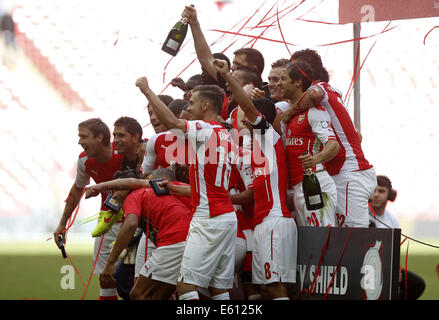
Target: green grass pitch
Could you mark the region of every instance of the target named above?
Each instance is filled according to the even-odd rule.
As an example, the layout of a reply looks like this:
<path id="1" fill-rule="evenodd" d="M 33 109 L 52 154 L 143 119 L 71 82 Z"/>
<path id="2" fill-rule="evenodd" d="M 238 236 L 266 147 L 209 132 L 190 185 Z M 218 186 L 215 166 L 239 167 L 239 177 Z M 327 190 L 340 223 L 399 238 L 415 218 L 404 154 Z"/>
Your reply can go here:
<path id="1" fill-rule="evenodd" d="M 19 300 L 30 299 L 53 300 L 80 300 L 84 295 L 92 270 L 92 257 L 93 239 L 88 242 L 77 243 L 73 240 L 65 246 L 80 276 L 75 272 L 75 281 L 74 289 L 69 288 L 63 289 L 61 283 L 65 273 L 60 272 L 64 265 L 71 265 L 69 259 L 63 259 L 60 252 L 56 247 L 52 240 L 28 243 L 0 243 L 0 300 Z M 426 288 L 420 300 L 439 300 L 439 279 L 435 272 L 435 266 L 439 259 L 439 249 L 426 247 L 410 240 L 409 247 L 409 252 L 407 264 L 408 270 L 414 272 L 422 277 L 426 283 Z M 84 300 L 96 300 L 99 294 L 98 277 L 92 275 Z M 400 265 L 403 269 L 405 265 L 406 242 L 401 247 L 401 256 Z M 438 240 L 425 241 L 438 245 Z"/>

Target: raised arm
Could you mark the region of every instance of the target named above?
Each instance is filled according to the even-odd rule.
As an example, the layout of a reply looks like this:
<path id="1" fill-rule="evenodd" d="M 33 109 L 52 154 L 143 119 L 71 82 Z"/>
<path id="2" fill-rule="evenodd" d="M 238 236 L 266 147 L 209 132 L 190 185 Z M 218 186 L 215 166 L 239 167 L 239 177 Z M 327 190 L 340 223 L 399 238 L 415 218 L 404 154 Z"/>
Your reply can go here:
<path id="1" fill-rule="evenodd" d="M 142 77 L 136 80 L 136 85 L 145 96 L 149 102 L 153 109 L 155 114 L 159 120 L 167 129 L 171 129 L 175 128 L 180 130 L 185 131 L 186 127 L 186 123 L 183 119 L 178 119 L 172 112 L 149 87 L 148 81 L 146 77 Z"/>
<path id="2" fill-rule="evenodd" d="M 95 185 L 93 185 L 87 188 L 85 197 L 86 199 L 92 197 L 97 196 L 101 192 L 107 190 L 131 190 L 141 188 L 150 187 L 149 180 L 145 179 L 127 178 L 120 178 L 122 179 L 117 179 L 100 183 Z"/>
<path id="3" fill-rule="evenodd" d="M 237 82 L 233 77 L 229 71 L 227 66 L 227 62 L 219 59 L 214 59 L 213 63 L 215 67 L 218 72 L 227 82 L 232 92 L 234 99 L 238 104 L 244 112 L 248 120 L 253 123 L 256 121 L 259 114 L 259 112 L 254 105 L 249 96 Z"/>
<path id="4" fill-rule="evenodd" d="M 193 37 L 195 50 L 199 61 L 201 65 L 208 73 L 213 79 L 217 80 L 217 73 L 216 69 L 213 64 L 214 57 L 206 40 L 200 26 L 197 16 L 197 12 L 195 8 L 191 6 L 186 6 L 182 14 L 182 17 L 187 19 L 189 25 L 191 29 L 192 35 Z"/>

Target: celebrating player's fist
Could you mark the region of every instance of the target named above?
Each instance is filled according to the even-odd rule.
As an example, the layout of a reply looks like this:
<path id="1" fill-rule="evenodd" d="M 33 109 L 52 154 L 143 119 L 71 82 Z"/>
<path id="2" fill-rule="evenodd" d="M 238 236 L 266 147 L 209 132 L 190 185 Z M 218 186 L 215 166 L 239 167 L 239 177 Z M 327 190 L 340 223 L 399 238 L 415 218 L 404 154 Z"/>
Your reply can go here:
<path id="1" fill-rule="evenodd" d="M 213 63 L 218 73 L 219 72 L 220 74 L 224 74 L 228 72 L 229 71 L 227 62 L 223 60 L 218 59 L 214 59 Z"/>
<path id="2" fill-rule="evenodd" d="M 149 87 L 148 81 L 146 77 L 141 77 L 136 80 L 136 86 L 144 93 Z"/>

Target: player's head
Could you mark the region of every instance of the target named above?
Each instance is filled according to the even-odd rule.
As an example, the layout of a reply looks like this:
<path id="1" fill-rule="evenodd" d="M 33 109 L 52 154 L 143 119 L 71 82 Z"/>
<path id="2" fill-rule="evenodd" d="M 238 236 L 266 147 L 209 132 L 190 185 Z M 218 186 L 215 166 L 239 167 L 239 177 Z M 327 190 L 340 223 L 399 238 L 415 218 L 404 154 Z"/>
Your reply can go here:
<path id="1" fill-rule="evenodd" d="M 296 62 L 289 63 L 285 69 L 282 72 L 280 84 L 280 89 L 282 98 L 291 100 L 293 102 L 300 98 L 304 92 L 308 89 L 311 84 L 311 81 L 308 75 L 311 73 L 311 66 L 307 62 L 301 61 L 294 61 Z"/>
<path id="2" fill-rule="evenodd" d="M 148 113 L 150 118 L 150 122 L 154 129 L 156 133 L 160 133 L 161 132 L 166 131 L 166 128 L 164 127 L 156 116 L 150 104 L 149 103 L 147 107 L 148 109 Z M 159 98 L 167 107 L 169 104 L 173 99 L 171 96 L 165 95 L 158 95 Z"/>
<path id="3" fill-rule="evenodd" d="M 264 58 L 261 52 L 256 49 L 252 48 L 242 48 L 235 51 L 233 61 L 231 68 L 233 71 L 239 67 L 248 67 L 253 69 L 257 71 L 260 76 L 262 75 L 265 65 Z"/>
<path id="4" fill-rule="evenodd" d="M 218 115 L 221 110 L 224 101 L 225 93 L 223 89 L 216 85 L 199 85 L 192 90 L 192 93 L 187 110 L 191 115 L 191 120 L 202 120 L 210 118 L 214 116 Z"/>
<path id="5" fill-rule="evenodd" d="M 259 74 L 253 69 L 248 67 L 242 66 L 241 66 L 232 71 L 232 76 L 241 87 L 243 87 L 249 84 L 251 84 L 255 87 L 261 89 L 262 89 L 262 80 Z M 230 98 L 230 100 L 234 102 L 234 100 L 233 93 L 231 93 Z M 230 93 L 231 91 L 229 88 L 228 84 L 226 84 L 227 88 L 227 89 Z"/>
<path id="6" fill-rule="evenodd" d="M 161 179 L 171 181 L 176 181 L 176 178 L 174 172 L 167 168 L 160 168 L 151 172 L 151 173 L 149 176 L 150 179 Z"/>
<path id="7" fill-rule="evenodd" d="M 242 66 L 241 67 L 237 67 L 234 71 L 233 69 L 232 75 L 235 79 L 241 86 L 242 87 L 248 84 L 252 84 L 257 88 L 261 89 L 262 87 L 262 80 L 260 75 L 253 69 L 248 67 Z"/>
<path id="8" fill-rule="evenodd" d="M 286 68 L 287 64 L 290 62 L 288 59 L 282 58 L 284 59 L 279 59 L 272 63 L 268 78 L 268 86 L 270 93 L 270 97 L 274 99 L 279 100 L 282 98 L 280 93 L 280 89 L 279 85 L 282 71 Z"/>
<path id="9" fill-rule="evenodd" d="M 92 118 L 82 122 L 78 126 L 78 134 L 79 138 L 78 145 L 79 143 L 88 157 L 93 157 L 102 150 L 102 147 L 108 147 L 110 144 L 110 140 L 111 136 L 110 131 L 107 125 L 99 118 Z"/>
<path id="10" fill-rule="evenodd" d="M 181 112 L 187 108 L 189 104 L 189 101 L 182 99 L 174 99 L 168 106 L 168 107 L 174 115 L 178 118 L 180 118 Z"/>
<path id="11" fill-rule="evenodd" d="M 313 82 L 322 80 L 323 66 L 321 58 L 317 51 L 310 49 L 303 49 L 305 50 L 296 51 L 291 57 L 291 62 L 301 61 L 305 61 L 309 63 L 311 65 L 312 71 L 312 73 L 307 77 L 310 77 Z"/>
<path id="12" fill-rule="evenodd" d="M 385 208 L 388 200 L 393 202 L 396 198 L 397 192 L 393 189 L 391 180 L 387 176 L 381 175 L 377 175 L 377 186 L 370 200 L 371 205 L 374 210 L 381 209 Z"/>
<path id="13" fill-rule="evenodd" d="M 133 118 L 124 116 L 116 120 L 114 124 L 114 132 L 113 130 L 114 143 L 119 153 L 123 155 L 126 155 L 130 153 L 136 153 L 138 149 L 142 139 L 143 131 L 141 126 L 137 120 Z"/>

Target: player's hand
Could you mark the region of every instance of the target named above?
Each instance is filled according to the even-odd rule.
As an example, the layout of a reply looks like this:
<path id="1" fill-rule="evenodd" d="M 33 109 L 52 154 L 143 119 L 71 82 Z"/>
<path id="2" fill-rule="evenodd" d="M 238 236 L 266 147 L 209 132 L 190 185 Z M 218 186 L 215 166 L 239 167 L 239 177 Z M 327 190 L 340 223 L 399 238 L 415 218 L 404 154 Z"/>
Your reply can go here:
<path id="1" fill-rule="evenodd" d="M 219 74 L 224 75 L 229 72 L 229 68 L 227 62 L 224 60 L 218 59 L 214 59 L 213 62 L 214 67 L 215 65 L 216 70 Z"/>
<path id="2" fill-rule="evenodd" d="M 93 185 L 86 188 L 85 199 L 87 199 L 92 197 L 96 197 L 100 192 L 99 187 L 97 185 Z"/>
<path id="3" fill-rule="evenodd" d="M 253 88 L 253 89 L 250 94 L 250 98 L 252 99 L 263 98 L 265 97 L 265 92 L 262 90 L 258 88 Z"/>
<path id="4" fill-rule="evenodd" d="M 299 156 L 298 159 L 302 161 L 302 165 L 304 169 L 313 168 L 317 163 L 315 157 L 313 156 L 309 153 L 308 153 L 305 155 Z"/>
<path id="5" fill-rule="evenodd" d="M 170 194 L 173 195 L 178 195 L 178 187 L 177 187 L 171 183 L 171 182 L 167 180 L 162 180 L 164 181 L 158 182 L 159 187 L 160 186 L 163 186 L 168 188 Z"/>
<path id="6" fill-rule="evenodd" d="M 59 245 L 58 240 L 58 236 L 61 235 L 64 246 L 66 243 L 66 234 L 65 232 L 66 226 L 60 224 L 54 232 L 53 234 L 54 236 L 54 240 L 58 248 L 60 248 Z"/>
<path id="7" fill-rule="evenodd" d="M 107 263 L 102 272 L 99 276 L 100 287 L 104 289 L 111 288 L 115 288 L 116 286 L 116 280 L 113 275 L 115 271 L 115 266 L 116 265 Z"/>
<path id="8" fill-rule="evenodd" d="M 439 260 L 436 265 L 436 272 L 439 279 Z"/>
<path id="9" fill-rule="evenodd" d="M 189 25 L 198 22 L 197 16 L 197 12 L 193 5 L 189 6 L 185 6 L 185 8 L 182 14 L 182 18 L 185 18 L 187 21 Z"/>
<path id="10" fill-rule="evenodd" d="M 149 89 L 149 85 L 148 81 L 146 77 L 142 77 L 137 79 L 135 85 L 139 88 L 141 92 L 145 94 L 145 92 Z"/>

